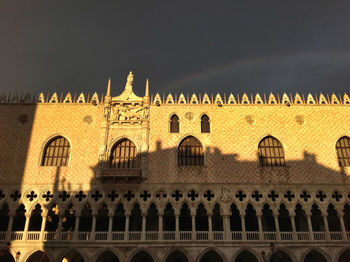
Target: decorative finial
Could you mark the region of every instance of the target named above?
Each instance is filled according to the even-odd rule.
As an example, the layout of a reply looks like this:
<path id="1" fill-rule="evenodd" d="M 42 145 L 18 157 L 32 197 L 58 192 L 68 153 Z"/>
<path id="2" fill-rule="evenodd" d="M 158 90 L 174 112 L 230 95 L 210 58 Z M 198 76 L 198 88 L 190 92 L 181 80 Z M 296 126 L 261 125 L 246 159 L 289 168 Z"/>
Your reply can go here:
<path id="1" fill-rule="evenodd" d="M 106 96 L 110 96 L 110 90 L 111 80 L 109 77 L 108 83 L 107 92 Z"/>
<path id="2" fill-rule="evenodd" d="M 146 82 L 145 96 L 148 97 L 149 97 L 149 80 L 147 77 Z"/>
<path id="3" fill-rule="evenodd" d="M 134 77 L 132 71 L 130 71 L 128 77 L 127 76 L 127 81 L 125 86 L 125 90 L 129 90 L 132 91 L 132 85 Z"/>

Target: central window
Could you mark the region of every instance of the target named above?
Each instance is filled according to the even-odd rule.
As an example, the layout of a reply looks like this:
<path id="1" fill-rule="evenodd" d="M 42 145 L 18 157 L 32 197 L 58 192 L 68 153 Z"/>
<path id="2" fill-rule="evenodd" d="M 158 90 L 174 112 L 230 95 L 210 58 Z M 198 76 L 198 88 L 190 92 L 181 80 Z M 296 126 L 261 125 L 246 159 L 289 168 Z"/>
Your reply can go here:
<path id="1" fill-rule="evenodd" d="M 111 151 L 109 163 L 109 168 L 127 169 L 131 169 L 138 168 L 138 164 L 139 164 L 137 152 L 136 147 L 133 142 L 128 139 L 122 139 L 117 142 L 113 147 Z"/>
<path id="2" fill-rule="evenodd" d="M 285 166 L 284 152 L 283 151 L 282 145 L 279 140 L 271 136 L 266 136 L 259 144 L 258 149 L 260 166 Z"/>
<path id="3" fill-rule="evenodd" d="M 184 139 L 181 142 L 178 149 L 178 165 L 181 166 L 203 166 L 204 164 L 204 159 L 203 148 L 199 140 L 193 136 L 189 136 Z"/>

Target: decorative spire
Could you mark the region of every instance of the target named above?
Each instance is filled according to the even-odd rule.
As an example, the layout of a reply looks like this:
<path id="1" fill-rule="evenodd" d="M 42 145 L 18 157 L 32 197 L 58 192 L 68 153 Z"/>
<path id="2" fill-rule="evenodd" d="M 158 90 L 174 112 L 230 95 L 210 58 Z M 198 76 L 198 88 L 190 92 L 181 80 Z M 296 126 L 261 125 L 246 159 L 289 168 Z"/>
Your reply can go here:
<path id="1" fill-rule="evenodd" d="M 149 80 L 147 77 L 146 82 L 145 97 L 149 97 Z"/>
<path id="2" fill-rule="evenodd" d="M 106 96 L 110 96 L 110 90 L 111 80 L 109 77 L 108 83 L 107 92 Z"/>

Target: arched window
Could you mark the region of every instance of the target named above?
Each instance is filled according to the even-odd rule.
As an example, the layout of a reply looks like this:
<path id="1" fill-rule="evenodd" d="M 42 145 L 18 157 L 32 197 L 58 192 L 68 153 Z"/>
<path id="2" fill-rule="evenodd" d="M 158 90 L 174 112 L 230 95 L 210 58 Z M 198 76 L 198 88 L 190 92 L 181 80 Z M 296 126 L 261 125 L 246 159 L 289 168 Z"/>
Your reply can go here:
<path id="1" fill-rule="evenodd" d="M 204 114 L 201 118 L 201 133 L 210 133 L 210 125 L 209 118 L 208 116 Z"/>
<path id="2" fill-rule="evenodd" d="M 171 116 L 170 121 L 170 133 L 179 133 L 179 117 L 175 114 Z"/>
<path id="3" fill-rule="evenodd" d="M 267 136 L 259 143 L 258 150 L 260 165 L 263 166 L 285 166 L 284 152 L 283 151 L 282 144 L 275 138 L 271 136 Z"/>
<path id="4" fill-rule="evenodd" d="M 204 157 L 202 145 L 198 139 L 192 136 L 187 136 L 180 144 L 178 150 L 178 165 L 181 166 L 203 166 L 204 164 Z"/>
<path id="5" fill-rule="evenodd" d="M 109 165 L 110 168 L 127 169 L 131 169 L 138 168 L 139 163 L 138 158 L 136 147 L 134 143 L 127 139 L 123 139 L 119 141 L 113 146 L 113 147 L 111 151 Z"/>
<path id="6" fill-rule="evenodd" d="M 49 141 L 45 148 L 41 165 L 44 166 L 67 166 L 68 164 L 70 153 L 70 145 L 67 139 L 61 136 L 58 136 Z"/>
<path id="7" fill-rule="evenodd" d="M 350 138 L 345 136 L 344 136 L 337 141 L 336 145 L 336 149 L 338 158 L 339 166 L 342 167 L 350 166 Z"/>

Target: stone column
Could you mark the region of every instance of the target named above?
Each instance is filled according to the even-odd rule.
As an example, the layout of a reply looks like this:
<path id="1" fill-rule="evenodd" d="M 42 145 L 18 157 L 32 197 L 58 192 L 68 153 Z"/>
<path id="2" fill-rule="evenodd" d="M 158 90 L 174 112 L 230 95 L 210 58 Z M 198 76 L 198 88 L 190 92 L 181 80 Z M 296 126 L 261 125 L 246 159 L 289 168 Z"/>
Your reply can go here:
<path id="1" fill-rule="evenodd" d="M 78 234 L 80 233 L 78 233 L 79 231 L 80 215 L 76 214 L 75 228 L 74 233 L 73 239 L 75 240 L 79 240 Z"/>
<path id="2" fill-rule="evenodd" d="M 246 231 L 245 219 L 245 215 L 241 214 L 240 215 L 241 220 L 242 234 L 242 240 L 247 240 Z"/>
<path id="3" fill-rule="evenodd" d="M 281 240 L 280 230 L 279 225 L 278 216 L 278 212 L 277 210 L 274 212 L 273 213 L 275 225 L 276 237 L 277 240 Z"/>
<path id="4" fill-rule="evenodd" d="M 263 231 L 262 222 L 261 217 L 262 219 L 262 214 L 257 214 L 256 217 L 257 215 L 258 222 L 259 234 L 259 238 L 260 240 L 264 240 L 264 236 Z"/>
<path id="5" fill-rule="evenodd" d="M 61 240 L 62 230 L 63 218 L 63 214 L 59 214 L 59 218 L 58 225 L 56 232 L 57 232 L 56 235 L 56 240 Z"/>
<path id="6" fill-rule="evenodd" d="M 308 227 L 310 236 L 310 240 L 314 240 L 313 230 L 312 227 L 311 216 L 311 212 L 306 212 L 305 210 L 305 212 L 307 219 Z"/>
<path id="7" fill-rule="evenodd" d="M 293 214 L 291 215 L 290 216 L 291 221 L 292 233 L 292 237 L 294 241 L 298 240 L 297 237 L 296 227 L 295 222 L 295 215 Z"/>
<path id="8" fill-rule="evenodd" d="M 111 241 L 113 237 L 112 238 L 113 222 L 113 213 L 111 212 L 108 213 L 109 218 L 108 229 L 108 234 L 107 238 L 110 242 Z"/>
<path id="9" fill-rule="evenodd" d="M 10 241 L 11 237 L 12 229 L 13 224 L 14 214 L 10 214 L 9 216 L 9 220 L 8 224 L 6 237 L 5 239 L 6 241 Z"/>
<path id="10" fill-rule="evenodd" d="M 344 220 L 343 218 L 344 214 L 342 209 L 340 213 L 340 211 L 338 212 L 339 216 L 339 219 L 341 228 L 343 241 L 349 240 L 347 238 L 346 229 L 344 224 Z"/>
<path id="11" fill-rule="evenodd" d="M 196 227 L 195 214 L 191 214 L 192 230 L 192 240 L 196 240 Z"/>
<path id="12" fill-rule="evenodd" d="M 96 226 L 96 222 L 97 214 L 93 213 L 95 214 L 92 214 L 92 224 L 91 235 L 90 240 L 95 240 Z"/>
<path id="13" fill-rule="evenodd" d="M 181 239 L 180 238 L 179 234 L 180 236 L 179 221 L 179 214 L 175 214 L 175 239 L 177 240 Z"/>
<path id="14" fill-rule="evenodd" d="M 208 214 L 208 231 L 209 229 L 208 236 L 209 240 L 213 240 L 213 236 L 212 223 L 212 214 Z"/>
<path id="15" fill-rule="evenodd" d="M 142 213 L 142 229 L 141 238 L 142 240 L 146 240 L 146 218 L 147 214 L 143 212 Z"/>
<path id="16" fill-rule="evenodd" d="M 327 216 L 326 214 L 322 214 L 324 223 L 325 232 L 326 240 L 330 240 L 330 235 L 328 221 Z"/>
<path id="17" fill-rule="evenodd" d="M 124 240 L 127 240 L 125 241 L 129 240 L 129 222 L 130 214 L 125 214 L 126 219 L 125 224 L 125 231 Z"/>
<path id="18" fill-rule="evenodd" d="M 232 240 L 231 236 L 230 223 L 230 219 L 229 221 L 230 216 L 226 214 L 221 216 L 223 217 L 223 226 L 224 236 L 224 240 Z"/>
<path id="19" fill-rule="evenodd" d="M 41 226 L 40 237 L 39 239 L 43 241 L 45 240 L 44 237 L 46 223 L 47 217 L 47 213 L 44 213 L 43 211 L 42 216 L 42 221 Z"/>
<path id="20" fill-rule="evenodd" d="M 163 213 L 159 212 L 158 215 L 159 219 L 158 217 L 159 220 L 158 227 L 158 239 L 162 240 L 163 238 Z"/>
<path id="21" fill-rule="evenodd" d="M 25 224 L 23 235 L 23 240 L 25 240 L 26 242 L 27 238 L 28 231 L 30 218 L 30 213 L 26 212 L 25 215 L 26 219 Z"/>

